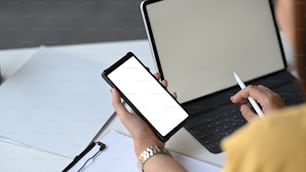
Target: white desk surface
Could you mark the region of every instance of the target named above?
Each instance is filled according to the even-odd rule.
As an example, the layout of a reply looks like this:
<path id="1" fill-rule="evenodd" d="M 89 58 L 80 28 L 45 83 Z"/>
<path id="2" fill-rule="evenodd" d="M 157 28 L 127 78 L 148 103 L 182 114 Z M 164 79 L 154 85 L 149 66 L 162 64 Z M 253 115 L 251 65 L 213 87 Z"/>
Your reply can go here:
<path id="1" fill-rule="evenodd" d="M 128 51 L 132 51 L 146 64 L 153 69 L 152 72 L 157 71 L 152 67 L 154 66 L 149 45 L 147 40 L 137 40 L 133 41 L 112 42 L 106 43 L 84 44 L 80 45 L 58 46 L 50 47 L 57 50 L 77 56 L 86 58 L 90 60 L 102 62 L 110 64 L 123 55 Z M 183 128 L 172 137 L 167 143 L 168 148 L 200 160 L 208 162 L 222 167 L 225 161 L 225 157 L 223 153 L 217 154 L 213 154 L 209 152 L 199 143 Z M 38 155 L 37 152 L 26 151 L 18 149 L 14 149 L 16 158 L 12 158 L 12 154 L 8 151 L 1 150 L 0 159 L 5 160 L 6 165 L 4 169 L 0 167 L 0 171 L 10 171 L 16 168 L 8 169 L 10 165 L 15 166 L 20 163 L 23 164 L 27 164 L 29 167 L 34 166 L 42 167 L 40 168 L 31 169 L 34 171 L 43 168 L 46 164 L 50 164 L 50 171 L 57 171 L 64 168 L 63 164 L 66 164 L 71 160 L 60 157 L 56 158 L 56 154 L 51 157 L 45 152 L 46 156 Z M 38 48 L 13 49 L 7 50 L 0 50 L 0 63 L 2 76 L 7 79 L 33 55 L 38 49 Z M 100 137 L 103 137 L 109 130 L 116 130 L 123 133 L 128 134 L 128 132 L 120 122 L 116 116 L 102 133 Z M 286 47 L 286 52 L 288 59 L 290 69 L 292 65 L 292 51 Z M 42 161 L 47 161 L 44 163 L 34 163 L 33 160 L 38 158 Z M 48 163 L 50 159 L 54 162 Z M 10 148 L 13 146 L 8 146 L 5 148 Z M 24 156 L 19 156 L 18 154 L 26 155 Z M 29 157 L 27 158 L 17 158 L 19 157 Z M 28 160 L 28 163 L 24 162 Z M 4 162 L 3 160 L 0 164 Z"/>

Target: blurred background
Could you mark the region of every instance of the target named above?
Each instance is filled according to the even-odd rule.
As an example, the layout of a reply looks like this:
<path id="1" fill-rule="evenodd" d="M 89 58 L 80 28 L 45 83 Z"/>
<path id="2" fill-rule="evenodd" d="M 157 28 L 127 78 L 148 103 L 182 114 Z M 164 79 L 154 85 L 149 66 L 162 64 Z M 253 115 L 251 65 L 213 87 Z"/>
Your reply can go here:
<path id="1" fill-rule="evenodd" d="M 5 49 L 31 47 L 35 47 L 41 45 L 59 45 L 101 42 L 128 40 L 142 39 L 146 38 L 145 30 L 140 11 L 140 4 L 141 0 L 0 0 L 0 49 Z"/>

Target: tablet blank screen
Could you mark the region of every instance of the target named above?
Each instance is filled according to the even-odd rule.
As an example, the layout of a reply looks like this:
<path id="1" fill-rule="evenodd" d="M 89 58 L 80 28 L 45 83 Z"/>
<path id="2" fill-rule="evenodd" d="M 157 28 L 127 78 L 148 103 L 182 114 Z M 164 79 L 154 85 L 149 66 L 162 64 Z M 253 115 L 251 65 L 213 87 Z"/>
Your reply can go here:
<path id="1" fill-rule="evenodd" d="M 186 102 L 224 89 L 236 85 L 232 72 L 236 71 L 245 82 L 285 68 L 270 5 L 268 0 L 165 0 L 146 5 L 146 8 L 158 55 L 161 65 L 164 77 L 169 81 L 169 90 L 178 92 L 178 102 Z"/>

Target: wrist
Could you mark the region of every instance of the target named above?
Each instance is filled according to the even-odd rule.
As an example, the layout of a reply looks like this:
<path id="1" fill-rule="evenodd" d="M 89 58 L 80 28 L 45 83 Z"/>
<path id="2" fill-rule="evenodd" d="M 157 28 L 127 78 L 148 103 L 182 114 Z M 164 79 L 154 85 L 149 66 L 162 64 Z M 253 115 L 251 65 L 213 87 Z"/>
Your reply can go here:
<path id="1" fill-rule="evenodd" d="M 171 157 L 171 155 L 169 151 L 166 148 L 157 146 L 158 145 L 152 145 L 148 147 L 147 147 L 139 154 L 138 159 L 138 167 L 141 172 L 145 171 L 144 170 L 144 166 L 147 162 L 148 160 L 152 158 L 153 160 L 156 155 L 162 155 L 162 153 L 165 157 L 165 155 Z"/>
<path id="2" fill-rule="evenodd" d="M 149 147 L 153 145 L 155 145 L 161 148 L 164 148 L 165 147 L 165 143 L 159 140 L 152 140 L 150 141 L 142 141 L 136 142 L 138 141 L 133 142 L 136 144 L 134 144 L 135 148 L 135 152 L 136 156 L 139 156 L 143 151 L 144 150 Z"/>
<path id="3" fill-rule="evenodd" d="M 164 148 L 165 144 L 165 143 L 160 140 L 156 137 L 152 135 L 146 137 L 145 138 L 141 137 L 134 137 L 134 147 L 136 156 L 139 156 L 142 151 L 146 148 L 153 145 L 156 145 L 162 148 Z"/>

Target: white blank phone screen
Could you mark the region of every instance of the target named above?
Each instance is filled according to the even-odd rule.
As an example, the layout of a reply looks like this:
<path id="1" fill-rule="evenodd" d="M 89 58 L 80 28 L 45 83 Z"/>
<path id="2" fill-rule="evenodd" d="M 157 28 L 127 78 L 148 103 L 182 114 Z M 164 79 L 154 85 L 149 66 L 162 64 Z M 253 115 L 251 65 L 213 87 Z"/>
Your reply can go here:
<path id="1" fill-rule="evenodd" d="M 179 125 L 182 121 L 188 117 L 188 115 L 183 109 L 163 87 L 152 76 L 134 57 L 129 59 L 115 70 L 111 72 L 108 76 L 117 87 L 130 101 L 140 112 L 152 125 L 162 136 L 166 136 L 172 129 Z"/>

